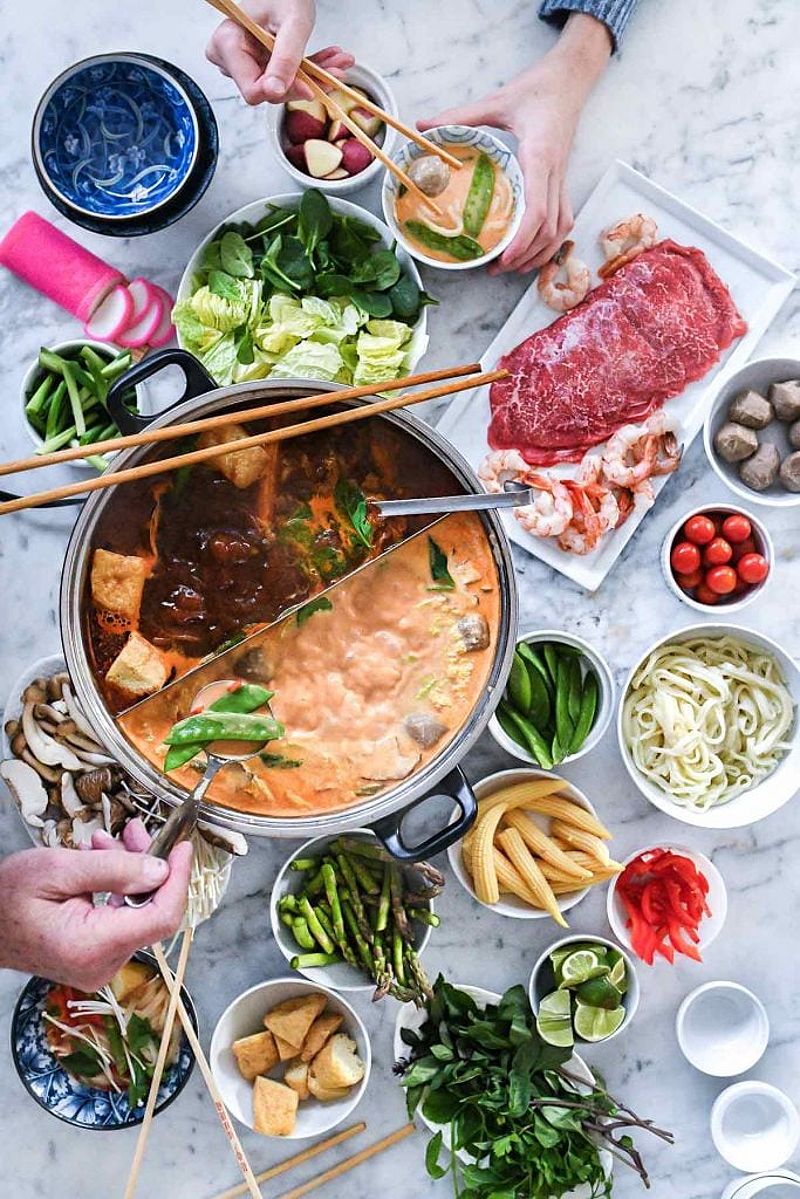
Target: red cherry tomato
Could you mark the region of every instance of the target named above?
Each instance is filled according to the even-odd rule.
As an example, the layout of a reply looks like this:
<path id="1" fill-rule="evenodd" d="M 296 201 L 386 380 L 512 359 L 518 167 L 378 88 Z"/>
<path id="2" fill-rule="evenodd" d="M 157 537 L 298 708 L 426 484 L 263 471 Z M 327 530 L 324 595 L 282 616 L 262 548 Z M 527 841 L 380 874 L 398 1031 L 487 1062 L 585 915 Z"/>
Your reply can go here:
<path id="1" fill-rule="evenodd" d="M 715 537 L 705 548 L 703 556 L 703 560 L 707 566 L 718 566 L 728 563 L 732 557 L 733 552 L 731 546 L 728 541 L 721 537 Z"/>
<path id="2" fill-rule="evenodd" d="M 728 595 L 735 590 L 737 583 L 737 575 L 735 570 L 728 565 L 715 565 L 707 572 L 705 582 L 707 587 L 718 596 Z"/>
<path id="3" fill-rule="evenodd" d="M 714 605 L 718 603 L 720 596 L 710 589 L 704 581 L 696 589 L 694 598 L 700 603 L 707 605 Z"/>
<path id="4" fill-rule="evenodd" d="M 701 568 L 691 573 L 679 574 L 676 580 L 680 588 L 684 591 L 690 591 L 701 583 L 703 579 L 703 572 Z"/>
<path id="5" fill-rule="evenodd" d="M 723 521 L 722 528 L 722 533 L 728 541 L 733 544 L 738 544 L 743 542 L 751 536 L 752 528 L 751 524 L 748 518 L 742 514 L 731 514 Z"/>
<path id="6" fill-rule="evenodd" d="M 733 544 L 733 555 L 731 560 L 733 564 L 737 564 L 741 558 L 747 554 L 757 552 L 758 548 L 752 536 L 739 543 Z"/>
<path id="7" fill-rule="evenodd" d="M 694 544 L 688 541 L 680 541 L 673 547 L 670 560 L 673 570 L 678 574 L 683 575 L 690 574 L 697 571 L 701 564 L 701 556 L 699 548 Z"/>
<path id="8" fill-rule="evenodd" d="M 696 545 L 705 545 L 712 541 L 717 531 L 713 521 L 707 515 L 699 514 L 688 519 L 685 524 L 683 530 L 685 537 Z"/>
<path id="9" fill-rule="evenodd" d="M 737 564 L 736 569 L 740 579 L 751 586 L 759 584 L 765 580 L 769 572 L 769 565 L 764 556 L 758 553 L 750 553 L 743 556 Z"/>

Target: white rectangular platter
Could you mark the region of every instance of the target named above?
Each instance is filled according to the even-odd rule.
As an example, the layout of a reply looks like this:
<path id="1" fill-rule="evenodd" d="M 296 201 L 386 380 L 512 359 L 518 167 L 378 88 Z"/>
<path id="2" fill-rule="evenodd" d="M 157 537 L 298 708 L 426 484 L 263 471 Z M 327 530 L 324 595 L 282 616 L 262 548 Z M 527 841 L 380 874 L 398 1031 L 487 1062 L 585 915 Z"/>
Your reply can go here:
<path id="1" fill-rule="evenodd" d="M 570 237 L 576 242 L 576 254 L 590 266 L 594 278 L 603 258 L 597 238 L 603 229 L 640 210 L 657 220 L 660 237 L 700 248 L 731 292 L 734 302 L 748 325 L 748 331 L 723 354 L 718 364 L 664 406 L 675 423 L 678 437 L 686 448 L 701 429 L 719 374 L 736 369 L 746 360 L 796 283 L 794 275 L 740 240 L 626 164 L 618 161 L 610 166 L 579 213 Z M 606 535 L 594 551 L 582 557 L 560 550 L 555 540 L 535 538 L 525 532 L 511 513 L 502 515 L 512 540 L 589 591 L 598 589 L 647 512 L 633 513 L 622 527 Z M 477 469 L 488 450 L 486 436 L 490 419 L 489 388 L 484 386 L 464 403 L 449 406 L 437 427 Z M 499 359 L 537 330 L 549 325 L 557 316 L 539 299 L 535 283 L 528 289 L 481 359 L 482 370 L 493 370 Z M 657 494 L 667 480 L 661 477 L 653 481 Z M 557 474 L 571 473 L 576 467 L 558 467 Z"/>

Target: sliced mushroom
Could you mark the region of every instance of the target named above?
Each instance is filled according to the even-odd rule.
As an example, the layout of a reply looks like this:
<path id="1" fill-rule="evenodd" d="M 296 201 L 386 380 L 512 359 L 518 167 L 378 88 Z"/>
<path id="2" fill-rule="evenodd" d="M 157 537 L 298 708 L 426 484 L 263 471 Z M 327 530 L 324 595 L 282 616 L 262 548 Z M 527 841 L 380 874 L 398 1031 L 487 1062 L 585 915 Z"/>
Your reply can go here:
<path id="1" fill-rule="evenodd" d="M 21 730 L 21 723 L 17 720 L 8 720 L 4 727 L 4 731 L 10 742 Z"/>
<path id="2" fill-rule="evenodd" d="M 467 652 L 472 652 L 485 649 L 490 645 L 490 634 L 488 622 L 482 614 L 478 613 L 464 615 L 458 622 L 457 628 Z"/>
<path id="3" fill-rule="evenodd" d="M 93 741 L 98 748 L 102 748 L 102 742 L 84 714 L 77 700 L 72 693 L 71 687 L 68 680 L 63 683 L 63 698 L 70 716 L 82 733 Z"/>
<path id="4" fill-rule="evenodd" d="M 61 725 L 68 718 L 49 703 L 34 704 L 34 715 L 38 721 L 47 721 L 56 726 Z"/>
<path id="5" fill-rule="evenodd" d="M 102 766 L 82 774 L 76 781 L 75 785 L 78 794 L 83 803 L 92 806 L 99 806 L 104 792 L 112 793 L 119 780 L 119 771 L 109 766 Z"/>
<path id="6" fill-rule="evenodd" d="M 47 685 L 47 680 L 43 679 L 38 679 L 31 682 L 24 690 L 22 696 L 23 704 L 27 704 L 46 703 L 48 698 L 46 689 Z"/>
<path id="7" fill-rule="evenodd" d="M 23 706 L 22 721 L 23 731 L 29 747 L 33 755 L 44 764 L 50 766 L 60 766 L 65 769 L 72 770 L 81 770 L 81 762 L 68 747 L 60 744 L 41 729 L 34 716 L 34 703 L 28 699 Z"/>
<path id="8" fill-rule="evenodd" d="M 45 846 L 52 848 L 58 848 L 61 844 L 58 834 L 57 827 L 57 822 L 54 820 L 46 820 L 43 824 L 41 835 L 42 841 Z"/>
<path id="9" fill-rule="evenodd" d="M 409 736 L 420 746 L 424 749 L 432 748 L 441 738 L 447 730 L 447 726 L 441 721 L 431 714 L 422 712 L 411 714 L 404 719 L 404 727 Z"/>
<path id="10" fill-rule="evenodd" d="M 72 843 L 75 848 L 91 847 L 92 836 L 95 831 L 103 831 L 104 826 L 102 817 L 92 814 L 89 810 L 84 808 L 72 821 Z"/>
<path id="11" fill-rule="evenodd" d="M 46 765 L 39 761 L 31 752 L 26 745 L 21 752 L 17 754 L 18 758 L 27 764 L 46 782 L 52 784 L 56 784 L 60 783 L 60 772 L 57 768 Z"/>
<path id="12" fill-rule="evenodd" d="M 46 691 L 50 702 L 61 701 L 63 692 L 63 687 L 65 683 L 69 683 L 69 677 L 67 673 L 62 671 L 57 673 L 47 680 Z"/>
<path id="13" fill-rule="evenodd" d="M 42 817 L 48 808 L 48 796 L 40 778 L 32 767 L 19 759 L 10 759 L 0 763 L 0 772 L 19 807 L 22 817 L 28 825 L 41 828 L 44 824 Z"/>
<path id="14" fill-rule="evenodd" d="M 21 730 L 10 739 L 10 744 L 12 752 L 16 757 L 22 758 L 27 747 L 27 743 Z"/>
<path id="15" fill-rule="evenodd" d="M 230 830 L 210 826 L 203 823 L 198 823 L 197 828 L 199 834 L 209 845 L 223 850 L 235 856 L 245 856 L 248 852 L 248 844 L 246 838 L 240 833 Z"/>
<path id="16" fill-rule="evenodd" d="M 84 805 L 79 796 L 76 790 L 72 774 L 66 770 L 61 776 L 60 793 L 60 803 L 65 813 L 71 817 L 75 816 L 84 809 Z"/>

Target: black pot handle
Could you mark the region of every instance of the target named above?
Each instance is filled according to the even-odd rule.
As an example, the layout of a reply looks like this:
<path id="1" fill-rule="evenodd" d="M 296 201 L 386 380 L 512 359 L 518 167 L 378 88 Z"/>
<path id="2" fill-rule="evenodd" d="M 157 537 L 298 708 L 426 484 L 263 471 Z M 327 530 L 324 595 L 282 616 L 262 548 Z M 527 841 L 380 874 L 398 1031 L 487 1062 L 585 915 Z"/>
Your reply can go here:
<path id="1" fill-rule="evenodd" d="M 158 373 L 166 366 L 175 365 L 179 367 L 184 377 L 185 385 L 182 395 L 161 411 L 167 411 L 187 399 L 202 395 L 217 387 L 216 383 L 197 358 L 187 351 L 177 348 L 169 348 L 148 355 L 140 362 L 134 365 L 114 382 L 108 393 L 106 403 L 110 417 L 124 435 L 137 432 L 147 427 L 157 414 L 143 415 L 129 412 L 122 399 L 132 388 Z"/>
<path id="2" fill-rule="evenodd" d="M 399 811 L 376 821 L 370 827 L 390 854 L 399 861 L 413 863 L 442 852 L 465 835 L 474 822 L 478 811 L 477 801 L 471 786 L 461 770 L 456 767 L 441 780 L 436 789 Z M 418 845 L 408 846 L 402 838 L 402 823 L 407 812 L 435 797 L 445 797 L 453 800 L 460 808 L 460 816 Z"/>

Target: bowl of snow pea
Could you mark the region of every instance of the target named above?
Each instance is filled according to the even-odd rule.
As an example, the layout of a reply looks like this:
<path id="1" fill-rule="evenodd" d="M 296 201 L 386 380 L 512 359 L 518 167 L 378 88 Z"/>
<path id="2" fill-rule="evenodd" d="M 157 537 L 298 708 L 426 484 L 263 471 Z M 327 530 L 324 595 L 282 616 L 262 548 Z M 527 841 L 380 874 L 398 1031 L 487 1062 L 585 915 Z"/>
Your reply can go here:
<path id="1" fill-rule="evenodd" d="M 506 689 L 488 728 L 499 746 L 519 760 L 549 770 L 561 763 L 573 761 L 587 754 L 598 742 L 608 727 L 614 708 L 614 684 L 609 666 L 601 655 L 581 637 L 557 630 L 542 630 L 522 635 L 518 640 Z"/>
<path id="2" fill-rule="evenodd" d="M 87 447 L 87 457 L 72 462 L 75 467 L 102 472 L 108 466 L 109 457 L 91 453 L 91 445 L 117 436 L 120 432 L 106 409 L 106 399 L 112 383 L 134 364 L 130 350 L 121 351 L 104 343 L 83 339 L 61 342 L 51 348 L 42 347 L 36 359 L 27 371 L 22 384 L 22 405 L 26 428 L 40 455 L 80 445 Z M 133 388 L 126 403 L 132 412 L 137 411 L 136 394 Z"/>
<path id="3" fill-rule="evenodd" d="M 371 991 L 375 1000 L 388 995 L 401 1001 L 422 1004 L 431 989 L 419 959 L 440 921 L 434 910 L 434 900 L 444 886 L 444 877 L 437 868 L 426 862 L 408 864 L 395 861 L 371 831 L 365 829 L 336 835 L 321 836 L 304 844 L 283 866 L 271 891 L 270 912 L 273 936 L 290 966 L 311 981 L 341 991 Z"/>

